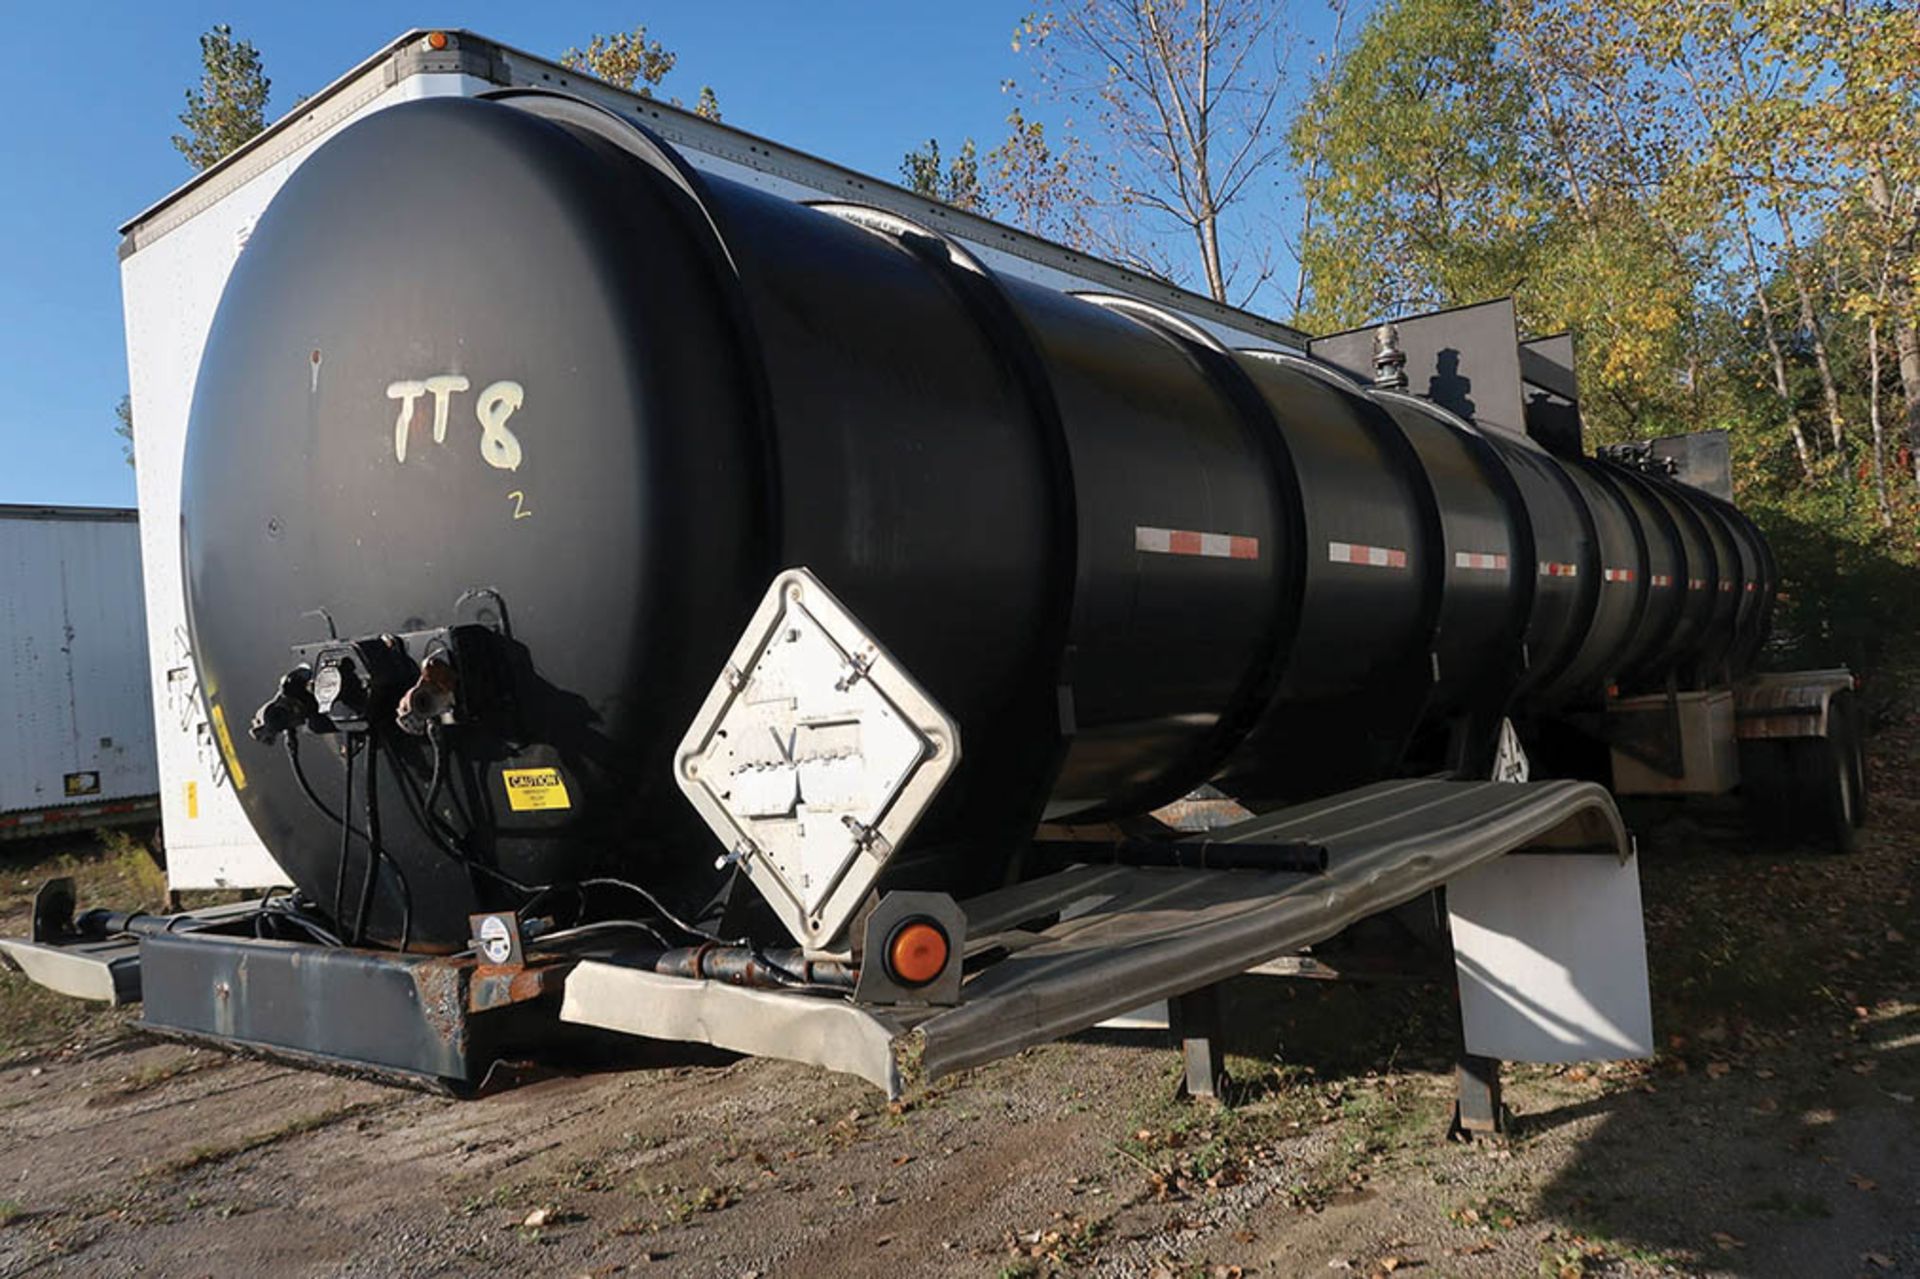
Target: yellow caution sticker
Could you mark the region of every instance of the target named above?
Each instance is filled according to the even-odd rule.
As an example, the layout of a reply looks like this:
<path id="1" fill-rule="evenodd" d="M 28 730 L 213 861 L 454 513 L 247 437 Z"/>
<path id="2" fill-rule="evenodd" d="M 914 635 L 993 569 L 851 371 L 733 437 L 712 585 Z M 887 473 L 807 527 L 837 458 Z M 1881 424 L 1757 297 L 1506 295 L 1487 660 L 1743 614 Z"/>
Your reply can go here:
<path id="1" fill-rule="evenodd" d="M 198 819 L 199 813 L 197 786 L 197 781 L 187 781 L 184 786 L 184 801 L 187 819 Z"/>
<path id="2" fill-rule="evenodd" d="M 503 769 L 502 776 L 509 806 L 515 812 L 532 811 L 565 810 L 571 807 L 569 794 L 558 770 L 553 768 Z"/>
<path id="3" fill-rule="evenodd" d="M 235 752 L 221 705 L 216 702 L 211 705 L 211 717 L 220 751 L 235 790 L 240 791 L 246 788 L 246 775 Z"/>

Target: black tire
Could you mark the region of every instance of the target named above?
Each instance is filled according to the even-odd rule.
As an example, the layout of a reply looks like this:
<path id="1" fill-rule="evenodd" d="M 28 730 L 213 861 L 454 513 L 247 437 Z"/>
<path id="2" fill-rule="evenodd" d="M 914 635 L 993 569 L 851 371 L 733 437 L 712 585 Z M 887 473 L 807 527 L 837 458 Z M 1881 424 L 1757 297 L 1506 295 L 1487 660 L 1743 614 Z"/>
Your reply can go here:
<path id="1" fill-rule="evenodd" d="M 1869 806 L 1869 790 L 1866 761 L 1864 720 L 1852 694 L 1842 693 L 1833 697 L 1830 705 L 1829 734 L 1842 742 L 1849 761 L 1853 785 L 1852 821 L 1856 829 L 1866 825 Z M 1835 715 L 1842 717 L 1836 723 Z"/>
<path id="2" fill-rule="evenodd" d="M 1829 734 L 1823 737 L 1791 739 L 1788 743 L 1792 774 L 1789 789 L 1794 804 L 1797 833 L 1823 851 L 1840 855 L 1855 852 L 1858 803 L 1855 748 L 1848 714 L 1836 703 L 1829 713 Z"/>
<path id="3" fill-rule="evenodd" d="M 1792 843 L 1799 833 L 1794 829 L 1796 805 L 1792 802 L 1792 779 L 1787 740 L 1756 738 L 1739 741 L 1742 803 L 1755 840 L 1762 845 L 1778 846 Z"/>

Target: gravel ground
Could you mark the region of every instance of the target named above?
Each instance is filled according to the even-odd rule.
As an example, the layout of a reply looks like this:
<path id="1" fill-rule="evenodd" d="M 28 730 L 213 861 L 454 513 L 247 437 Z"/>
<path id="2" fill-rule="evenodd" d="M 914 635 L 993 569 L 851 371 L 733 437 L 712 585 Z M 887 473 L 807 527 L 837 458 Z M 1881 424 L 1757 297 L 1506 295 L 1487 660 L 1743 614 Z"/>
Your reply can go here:
<path id="1" fill-rule="evenodd" d="M 548 1078 L 477 1101 L 460 1102 L 144 1038 L 126 1015 L 48 1004 L 10 973 L 0 981 L 0 1275 L 781 1275 L 1650 1275 L 1920 1275 L 1920 883 L 1920 786 L 1908 774 L 1920 724 L 1908 715 L 1875 738 L 1875 820 L 1852 858 L 1757 850 L 1728 812 L 1710 805 L 1636 810 L 1662 1053 L 1649 1063 L 1507 1070 L 1512 1134 L 1464 1145 L 1445 1141 L 1453 1028 L 1448 994 L 1431 987 L 1338 987 L 1248 978 L 1231 991 L 1233 1106 L 1179 1102 L 1174 1054 L 1152 1035 L 1105 1033 L 1033 1050 L 891 1106 L 864 1084 L 801 1066 L 665 1048 L 623 1069 Z M 0 928 L 23 928 L 26 889 L 46 868 L 6 853 Z M 67 852 L 67 865 L 107 891 L 139 891 L 120 854 Z"/>

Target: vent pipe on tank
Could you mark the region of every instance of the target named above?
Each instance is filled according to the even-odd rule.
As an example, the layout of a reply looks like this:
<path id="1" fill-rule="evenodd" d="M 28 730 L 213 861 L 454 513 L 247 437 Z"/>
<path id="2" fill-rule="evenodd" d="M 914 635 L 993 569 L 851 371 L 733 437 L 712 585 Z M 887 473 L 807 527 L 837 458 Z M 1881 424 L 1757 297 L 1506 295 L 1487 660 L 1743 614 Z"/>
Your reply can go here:
<path id="1" fill-rule="evenodd" d="M 1409 384 L 1405 369 L 1407 357 L 1400 345 L 1400 336 L 1396 324 L 1387 321 L 1375 330 L 1373 342 L 1374 385 L 1379 389 L 1405 390 Z"/>

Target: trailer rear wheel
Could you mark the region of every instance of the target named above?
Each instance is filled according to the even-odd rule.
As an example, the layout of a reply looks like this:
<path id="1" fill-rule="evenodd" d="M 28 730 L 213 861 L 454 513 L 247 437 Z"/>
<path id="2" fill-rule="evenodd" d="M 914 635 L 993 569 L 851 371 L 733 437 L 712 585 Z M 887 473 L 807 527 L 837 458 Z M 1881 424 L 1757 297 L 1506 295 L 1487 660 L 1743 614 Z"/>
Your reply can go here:
<path id="1" fill-rule="evenodd" d="M 1756 738 L 1740 740 L 1739 761 L 1743 805 L 1755 841 L 1764 845 L 1791 843 L 1796 836 L 1795 824 L 1796 806 L 1792 801 L 1793 776 L 1789 759 L 1789 742 L 1781 739 Z"/>
<path id="2" fill-rule="evenodd" d="M 1850 708 L 1843 697 L 1834 698 L 1828 713 L 1828 733 L 1821 737 L 1798 738 L 1787 741 L 1791 797 L 1797 829 L 1794 833 L 1837 855 L 1854 852 L 1857 846 L 1856 830 L 1862 819 L 1860 748 Z"/>
<path id="3" fill-rule="evenodd" d="M 1844 714 L 1844 731 L 1843 736 L 1850 764 L 1853 786 L 1852 822 L 1857 829 L 1866 825 L 1869 805 L 1869 790 L 1866 760 L 1864 723 L 1852 694 L 1841 693 L 1835 696 L 1830 705 L 1830 726 L 1832 713 L 1838 712 Z"/>

